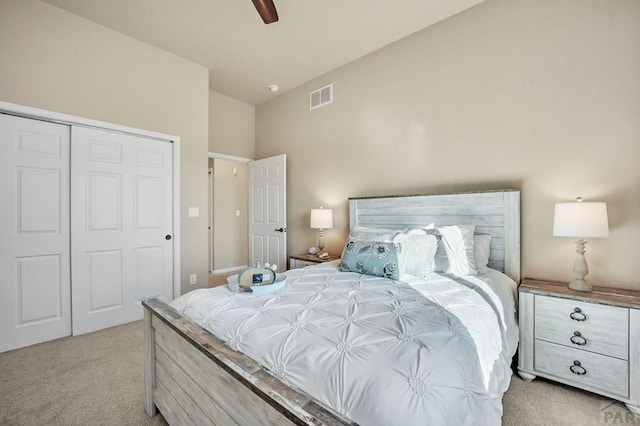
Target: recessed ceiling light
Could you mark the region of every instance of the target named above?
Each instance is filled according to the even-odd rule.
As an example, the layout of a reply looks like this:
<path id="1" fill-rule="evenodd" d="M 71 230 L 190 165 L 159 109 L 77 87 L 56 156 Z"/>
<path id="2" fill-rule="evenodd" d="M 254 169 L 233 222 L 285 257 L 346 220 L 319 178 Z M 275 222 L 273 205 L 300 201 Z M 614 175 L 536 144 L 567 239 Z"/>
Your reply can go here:
<path id="1" fill-rule="evenodd" d="M 280 89 L 278 85 L 270 85 L 268 88 L 269 91 L 273 93 L 277 93 L 279 90 Z"/>

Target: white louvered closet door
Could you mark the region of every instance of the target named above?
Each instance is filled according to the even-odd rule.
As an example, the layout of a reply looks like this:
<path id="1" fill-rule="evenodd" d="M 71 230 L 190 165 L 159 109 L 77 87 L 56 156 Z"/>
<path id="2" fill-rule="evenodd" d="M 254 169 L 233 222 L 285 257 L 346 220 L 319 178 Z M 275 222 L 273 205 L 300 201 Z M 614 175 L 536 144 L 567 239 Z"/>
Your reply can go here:
<path id="1" fill-rule="evenodd" d="M 69 203 L 69 156 L 70 130 L 69 126 L 0 114 L 0 352 L 71 335 L 70 286 Z"/>
<path id="2" fill-rule="evenodd" d="M 77 335 L 139 319 L 143 316 L 140 300 L 150 297 L 160 297 L 169 302 L 173 297 L 172 182 L 172 144 L 168 142 L 84 127 L 72 127 L 71 205 L 72 225 L 72 283 L 73 334 Z"/>

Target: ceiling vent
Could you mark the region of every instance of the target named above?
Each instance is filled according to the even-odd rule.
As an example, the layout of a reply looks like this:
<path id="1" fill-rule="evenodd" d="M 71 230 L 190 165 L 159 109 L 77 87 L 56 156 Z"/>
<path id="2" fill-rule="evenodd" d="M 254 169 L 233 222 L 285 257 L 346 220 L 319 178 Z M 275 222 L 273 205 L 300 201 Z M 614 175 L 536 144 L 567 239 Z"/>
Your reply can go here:
<path id="1" fill-rule="evenodd" d="M 333 86 L 334 85 L 330 84 L 316 90 L 310 92 L 310 98 L 309 96 L 310 106 L 310 110 L 312 110 L 326 105 L 332 103 L 333 99 Z"/>

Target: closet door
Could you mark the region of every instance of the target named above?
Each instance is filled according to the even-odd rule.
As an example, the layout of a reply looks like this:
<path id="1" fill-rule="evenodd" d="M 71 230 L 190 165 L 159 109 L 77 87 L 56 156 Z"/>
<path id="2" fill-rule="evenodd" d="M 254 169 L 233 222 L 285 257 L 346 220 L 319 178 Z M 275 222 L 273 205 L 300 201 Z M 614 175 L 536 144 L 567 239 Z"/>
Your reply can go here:
<path id="1" fill-rule="evenodd" d="M 73 126 L 72 131 L 71 211 L 72 221 L 71 232 L 73 335 L 81 334 L 143 318 L 140 300 L 151 297 L 161 297 L 167 302 L 173 298 L 172 186 L 172 143 L 101 130 Z"/>
<path id="2" fill-rule="evenodd" d="M 69 146 L 70 130 L 68 126 L 0 114 L 0 224 L 0 352 L 70 335 L 71 331 L 70 292 L 69 194 Z"/>

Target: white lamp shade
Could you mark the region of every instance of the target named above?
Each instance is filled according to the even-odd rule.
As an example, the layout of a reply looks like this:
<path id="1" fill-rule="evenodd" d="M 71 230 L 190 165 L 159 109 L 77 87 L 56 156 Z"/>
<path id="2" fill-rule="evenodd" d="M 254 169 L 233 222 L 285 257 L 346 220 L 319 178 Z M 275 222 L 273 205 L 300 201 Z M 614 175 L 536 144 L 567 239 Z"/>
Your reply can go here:
<path id="1" fill-rule="evenodd" d="M 602 202 L 572 202 L 570 203 L 556 203 L 555 208 L 553 235 L 565 237 L 592 238 L 605 237 L 609 236 L 608 220 L 606 203 Z"/>
<path id="2" fill-rule="evenodd" d="M 312 209 L 310 219 L 310 227 L 316 229 L 329 229 L 333 227 L 333 218 L 331 209 L 325 209 L 321 207 L 320 209 Z"/>

